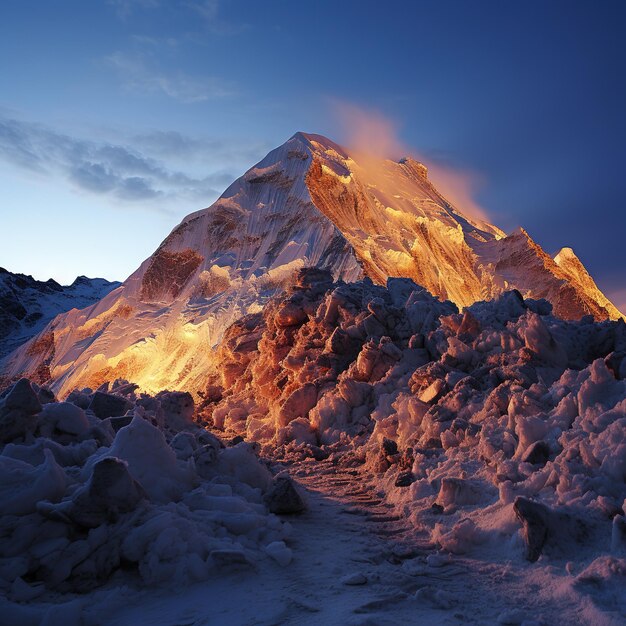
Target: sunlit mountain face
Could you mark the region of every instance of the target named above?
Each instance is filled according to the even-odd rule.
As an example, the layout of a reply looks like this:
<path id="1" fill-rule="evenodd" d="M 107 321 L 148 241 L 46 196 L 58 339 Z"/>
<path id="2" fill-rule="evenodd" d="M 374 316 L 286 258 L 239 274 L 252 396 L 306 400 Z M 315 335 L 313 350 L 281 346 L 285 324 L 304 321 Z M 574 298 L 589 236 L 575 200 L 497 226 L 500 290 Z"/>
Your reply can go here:
<path id="1" fill-rule="evenodd" d="M 429 182 L 427 166 L 408 157 L 394 161 L 353 153 L 322 136 L 298 133 L 235 181 L 211 207 L 188 215 L 126 281 L 94 306 L 60 315 L 35 338 L 13 354 L 4 364 L 5 375 L 27 374 L 50 384 L 61 396 L 78 387 L 94 387 L 117 377 L 134 381 L 143 390 L 155 392 L 165 388 L 201 391 L 215 365 L 214 349 L 227 327 L 245 314 L 259 312 L 267 299 L 292 283 L 294 272 L 307 265 L 331 270 L 334 279 L 352 281 L 366 277 L 381 285 L 390 277 L 409 277 L 442 300 L 449 300 L 461 308 L 480 300 L 492 299 L 507 290 L 516 289 L 526 298 L 548 298 L 556 314 L 570 320 L 591 314 L 596 320 L 621 318 L 621 314 L 601 292 L 570 249 L 565 248 L 553 259 L 521 228 L 508 236 L 495 226 L 463 214 L 463 207 L 455 207 Z"/>

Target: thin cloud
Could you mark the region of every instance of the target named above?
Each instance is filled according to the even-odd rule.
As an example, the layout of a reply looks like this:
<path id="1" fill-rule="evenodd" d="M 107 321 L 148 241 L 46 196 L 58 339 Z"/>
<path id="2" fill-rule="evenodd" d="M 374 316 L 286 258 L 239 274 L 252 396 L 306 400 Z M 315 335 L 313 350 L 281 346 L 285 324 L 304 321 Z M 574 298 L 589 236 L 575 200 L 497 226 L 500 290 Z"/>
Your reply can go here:
<path id="1" fill-rule="evenodd" d="M 189 0 L 185 2 L 164 2 L 160 0 L 108 0 L 108 4 L 113 7 L 118 18 L 125 22 L 130 20 L 135 15 L 143 11 L 158 9 L 167 11 L 173 14 L 182 14 L 186 17 L 195 19 L 194 28 L 216 35 L 227 36 L 239 34 L 249 28 L 250 24 L 224 19 L 221 14 L 221 2 L 217 0 Z"/>
<path id="2" fill-rule="evenodd" d="M 153 67 L 143 55 L 137 54 L 132 55 L 121 52 L 116 52 L 104 58 L 105 63 L 117 72 L 124 86 L 131 91 L 139 93 L 162 93 L 183 103 L 196 103 L 215 99 L 219 99 L 233 96 L 237 93 L 232 83 L 210 76 L 193 76 L 180 72 L 168 73 Z"/>
<path id="3" fill-rule="evenodd" d="M 40 125 L 0 116 L 0 159 L 20 168 L 46 175 L 63 177 L 78 189 L 100 195 L 108 195 L 132 202 L 150 201 L 156 198 L 171 199 L 184 198 L 207 201 L 217 196 L 233 179 L 232 175 L 222 170 L 200 177 L 169 167 L 162 161 L 149 156 L 139 148 L 108 142 L 101 142 L 74 137 Z M 182 151 L 188 140 L 182 135 L 175 134 Z"/>
<path id="4" fill-rule="evenodd" d="M 113 7 L 118 17 L 123 20 L 127 19 L 138 10 L 155 9 L 160 6 L 159 0 L 107 0 L 107 4 Z"/>
<path id="5" fill-rule="evenodd" d="M 205 26 L 211 33 L 219 35 L 234 35 L 240 33 L 248 28 L 250 24 L 244 23 L 236 23 L 223 19 L 220 14 L 220 4 L 219 0 L 203 0 L 199 1 L 191 1 L 187 3 L 187 6 L 201 17 Z"/>

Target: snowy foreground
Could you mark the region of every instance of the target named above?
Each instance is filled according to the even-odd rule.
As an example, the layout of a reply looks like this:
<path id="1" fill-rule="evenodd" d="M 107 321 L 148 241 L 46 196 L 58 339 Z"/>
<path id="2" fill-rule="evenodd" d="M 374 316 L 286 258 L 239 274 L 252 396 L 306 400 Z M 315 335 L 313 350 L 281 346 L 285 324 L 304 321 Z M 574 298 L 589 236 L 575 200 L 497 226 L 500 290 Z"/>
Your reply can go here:
<path id="1" fill-rule="evenodd" d="M 120 381 L 96 391 L 73 392 L 64 403 L 24 378 L 0 394 L 0 575 L 2 624 L 527 624 L 623 624 L 626 617 L 626 323 L 563 320 L 553 317 L 547 301 L 523 300 L 516 291 L 458 312 L 452 303 L 439 301 L 407 279 L 390 279 L 385 289 L 370 282 L 334 283 L 327 271 L 302 270 L 290 291 L 230 327 L 217 351 L 220 375 L 211 380 L 196 407 L 190 394 L 167 391 L 152 397 L 138 393 L 134 385 Z"/>

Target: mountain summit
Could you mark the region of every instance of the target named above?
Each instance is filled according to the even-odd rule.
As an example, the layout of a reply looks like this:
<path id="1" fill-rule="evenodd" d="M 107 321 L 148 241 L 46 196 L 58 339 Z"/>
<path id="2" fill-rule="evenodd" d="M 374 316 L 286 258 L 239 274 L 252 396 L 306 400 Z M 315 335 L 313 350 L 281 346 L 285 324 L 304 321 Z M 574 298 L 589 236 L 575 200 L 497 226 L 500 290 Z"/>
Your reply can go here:
<path id="1" fill-rule="evenodd" d="M 4 363 L 4 373 L 10 376 L 26 374 L 41 381 L 47 380 L 61 395 L 76 387 L 96 387 L 105 381 L 121 377 L 137 382 L 143 390 L 180 389 L 203 390 L 209 370 L 215 367 L 213 349 L 229 325 L 245 314 L 257 312 L 269 297 L 289 285 L 296 271 L 306 265 L 330 269 L 335 279 L 351 281 L 366 277 L 383 284 L 389 276 L 407 276 L 439 297 L 463 307 L 514 288 L 529 298 L 548 298 L 559 316 L 570 319 L 591 315 L 598 319 L 623 317 L 602 293 L 572 251 L 565 247 L 553 260 L 522 228 L 508 236 L 493 225 L 470 218 L 444 198 L 429 180 L 426 166 L 410 158 L 394 161 L 358 156 L 322 136 L 298 132 L 233 183 L 211 207 L 188 215 L 122 285 L 93 306 L 59 315 L 39 335 L 13 353 Z"/>

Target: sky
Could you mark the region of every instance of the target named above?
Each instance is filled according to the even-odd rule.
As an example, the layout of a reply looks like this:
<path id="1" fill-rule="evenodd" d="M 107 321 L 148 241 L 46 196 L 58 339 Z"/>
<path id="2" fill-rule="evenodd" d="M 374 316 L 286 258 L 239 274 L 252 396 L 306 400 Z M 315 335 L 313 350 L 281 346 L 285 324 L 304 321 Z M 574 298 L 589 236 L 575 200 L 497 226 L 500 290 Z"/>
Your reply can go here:
<path id="1" fill-rule="evenodd" d="M 211 204 L 230 182 L 298 130 L 323 134 L 340 143 L 350 138 L 350 120 L 358 113 L 385 123 L 402 148 L 419 155 L 429 165 L 454 174 L 462 196 L 507 233 L 520 225 L 550 254 L 570 245 L 608 296 L 626 311 L 626 37 L 626 2 L 557 0 L 514 2 L 466 0 L 399 1 L 179 0 L 2 0 L 0 12 L 0 267 L 68 284 L 79 274 L 122 280 L 134 271 L 186 214 Z"/>

